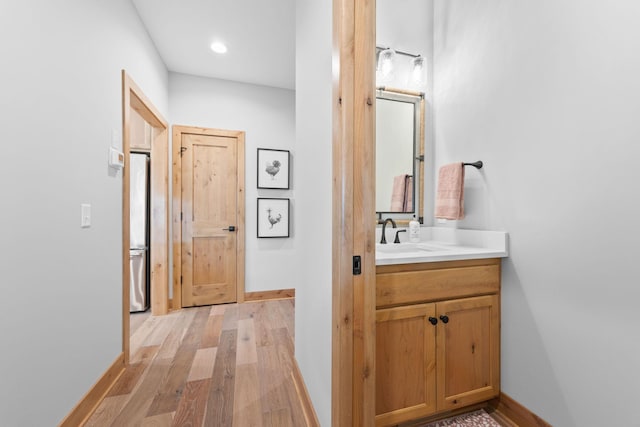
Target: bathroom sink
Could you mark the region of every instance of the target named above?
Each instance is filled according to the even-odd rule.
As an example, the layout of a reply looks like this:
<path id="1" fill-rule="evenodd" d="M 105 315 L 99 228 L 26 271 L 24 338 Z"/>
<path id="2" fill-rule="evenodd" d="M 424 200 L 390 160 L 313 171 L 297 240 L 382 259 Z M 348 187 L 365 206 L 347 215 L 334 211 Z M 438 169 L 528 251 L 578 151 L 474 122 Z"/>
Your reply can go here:
<path id="1" fill-rule="evenodd" d="M 386 244 L 376 244 L 376 250 L 381 252 L 388 253 L 399 253 L 397 254 L 409 253 L 432 252 L 445 250 L 444 248 L 430 245 L 425 243 L 401 243 L 399 244 L 390 243 Z"/>
<path id="2" fill-rule="evenodd" d="M 397 244 L 392 243 L 393 239 L 388 239 L 393 236 L 392 232 L 387 235 L 387 244 L 380 244 L 381 234 L 381 228 L 376 229 L 376 252 L 375 257 L 377 266 L 385 265 L 419 263 L 494 258 L 500 258 L 508 256 L 508 241 L 506 232 L 479 230 L 471 230 L 435 227 L 421 227 L 421 241 L 415 243 L 407 241 Z M 403 234 L 399 238 L 407 238 L 409 235 Z"/>

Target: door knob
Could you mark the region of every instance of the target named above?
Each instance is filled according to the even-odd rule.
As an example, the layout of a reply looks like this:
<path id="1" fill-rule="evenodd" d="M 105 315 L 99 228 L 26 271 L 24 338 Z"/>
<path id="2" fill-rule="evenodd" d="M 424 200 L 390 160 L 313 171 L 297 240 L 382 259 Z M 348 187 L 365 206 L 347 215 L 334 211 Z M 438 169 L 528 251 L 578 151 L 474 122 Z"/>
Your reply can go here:
<path id="1" fill-rule="evenodd" d="M 438 321 L 437 318 L 433 317 L 429 317 L 428 319 L 429 321 L 432 325 L 436 325 Z"/>
<path id="2" fill-rule="evenodd" d="M 449 319 L 447 315 L 441 315 L 440 318 L 441 321 L 446 324 L 447 322 L 448 324 Z"/>
<path id="3" fill-rule="evenodd" d="M 225 231 L 234 232 L 236 228 L 234 227 L 236 226 L 229 226 L 228 228 L 224 228 L 223 231 Z"/>

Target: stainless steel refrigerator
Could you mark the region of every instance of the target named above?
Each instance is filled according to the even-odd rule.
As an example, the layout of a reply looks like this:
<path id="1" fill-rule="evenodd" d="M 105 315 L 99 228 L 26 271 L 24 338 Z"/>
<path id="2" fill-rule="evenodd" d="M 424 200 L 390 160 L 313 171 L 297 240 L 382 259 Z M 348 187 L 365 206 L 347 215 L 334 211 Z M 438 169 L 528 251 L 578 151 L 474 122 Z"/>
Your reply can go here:
<path id="1" fill-rule="evenodd" d="M 148 169 L 149 157 L 144 154 L 137 154 L 131 153 L 129 162 L 130 174 L 130 290 L 130 312 L 146 311 L 149 306 L 149 287 L 147 262 L 148 258 L 148 218 L 149 214 L 148 205 Z"/>

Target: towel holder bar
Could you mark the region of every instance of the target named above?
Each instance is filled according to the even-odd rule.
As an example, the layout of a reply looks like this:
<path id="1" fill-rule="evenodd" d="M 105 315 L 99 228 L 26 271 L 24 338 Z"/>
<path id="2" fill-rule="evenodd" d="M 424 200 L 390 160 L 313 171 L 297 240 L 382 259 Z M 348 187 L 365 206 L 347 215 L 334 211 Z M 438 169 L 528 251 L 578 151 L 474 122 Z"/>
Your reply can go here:
<path id="1" fill-rule="evenodd" d="M 475 161 L 477 162 L 467 163 L 463 163 L 463 166 L 472 166 L 476 168 L 477 169 L 481 169 L 483 166 L 483 162 L 481 161 Z"/>

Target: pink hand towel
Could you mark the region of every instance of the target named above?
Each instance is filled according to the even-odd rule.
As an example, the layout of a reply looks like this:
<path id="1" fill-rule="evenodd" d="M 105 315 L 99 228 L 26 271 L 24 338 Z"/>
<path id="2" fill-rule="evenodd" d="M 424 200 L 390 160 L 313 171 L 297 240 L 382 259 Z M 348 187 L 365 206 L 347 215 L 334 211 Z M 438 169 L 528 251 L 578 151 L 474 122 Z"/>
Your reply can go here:
<path id="1" fill-rule="evenodd" d="M 399 175 L 394 177 L 391 198 L 391 203 L 390 212 L 404 212 L 404 206 L 406 179 L 407 175 Z"/>
<path id="2" fill-rule="evenodd" d="M 405 188 L 403 204 L 403 212 L 413 212 L 413 176 L 409 175 L 406 175 L 405 184 Z"/>
<path id="3" fill-rule="evenodd" d="M 464 218 L 464 167 L 462 162 L 442 166 L 439 170 L 438 184 L 436 196 L 435 209 L 435 217 L 440 218 L 454 220 L 459 220 Z"/>

